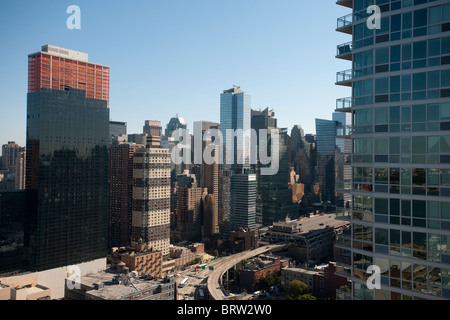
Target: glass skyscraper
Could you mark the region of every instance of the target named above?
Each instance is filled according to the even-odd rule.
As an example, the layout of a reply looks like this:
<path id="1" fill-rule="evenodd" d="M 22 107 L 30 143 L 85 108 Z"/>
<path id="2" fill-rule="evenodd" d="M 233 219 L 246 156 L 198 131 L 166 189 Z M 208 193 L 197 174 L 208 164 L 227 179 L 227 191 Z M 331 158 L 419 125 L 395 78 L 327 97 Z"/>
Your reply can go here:
<path id="1" fill-rule="evenodd" d="M 251 99 L 250 95 L 242 91 L 239 86 L 225 91 L 221 94 L 220 103 L 220 128 L 223 138 L 223 144 L 225 151 L 228 140 L 232 138 L 227 136 L 227 130 L 236 130 L 240 129 L 245 131 L 251 129 Z M 238 134 L 234 139 L 234 149 L 232 155 L 233 165 L 250 163 L 250 139 Z M 225 164 L 231 164 L 225 158 Z M 230 167 L 235 168 L 235 165 Z"/>
<path id="2" fill-rule="evenodd" d="M 87 55 L 74 51 L 51 46 L 44 46 L 41 52 L 29 55 L 29 89 L 27 103 L 26 191 L 30 220 L 26 245 L 32 271 L 41 271 L 105 258 L 107 253 L 108 199 L 108 147 L 110 139 L 109 106 L 109 67 L 93 64 L 87 61 Z"/>
<path id="3" fill-rule="evenodd" d="M 317 179 L 319 184 L 320 200 L 323 202 L 329 202 L 334 205 L 335 199 L 335 152 L 337 128 L 336 122 L 332 120 L 316 119 L 316 139 L 317 161 L 317 171 L 318 175 Z"/>
<path id="4" fill-rule="evenodd" d="M 450 11 L 450 1 L 415 0 L 389 1 L 338 0 L 337 4 L 350 8 L 354 12 L 338 19 L 337 30 L 353 36 L 352 41 L 338 46 L 337 57 L 352 62 L 352 69 L 337 74 L 337 84 L 352 88 L 352 97 L 337 99 L 337 111 L 350 112 L 353 118 L 352 138 L 352 237 L 338 244 L 352 258 L 345 263 L 338 263 L 338 272 L 352 279 L 352 299 L 388 299 L 392 300 L 431 299 L 450 299 Z M 371 290 L 367 280 L 373 274 L 366 271 L 371 264 L 380 267 L 381 289 Z M 366 12 L 369 5 L 377 5 L 380 10 L 380 29 L 373 29 L 370 23 L 377 16 Z"/>
<path id="5" fill-rule="evenodd" d="M 272 225 L 274 222 L 283 221 L 287 218 L 296 219 L 299 214 L 299 207 L 292 203 L 292 190 L 290 190 L 288 185 L 289 179 L 289 157 L 287 129 L 283 128 L 277 128 L 277 120 L 275 117 L 275 112 L 267 108 L 263 111 L 252 110 L 252 119 L 251 123 L 252 129 L 256 130 L 256 136 L 257 140 L 251 143 L 257 145 L 257 150 L 259 155 L 259 139 L 265 138 L 267 142 L 267 150 L 262 150 L 272 156 L 271 149 L 278 150 L 279 167 L 277 172 L 272 175 L 261 175 L 261 167 L 269 167 L 269 165 L 263 165 L 259 162 L 253 166 L 256 174 L 257 185 L 256 202 L 256 223 L 264 225 Z M 278 135 L 278 142 L 272 141 L 271 129 Z M 261 138 L 259 130 L 267 130 L 267 136 Z"/>
<path id="6" fill-rule="evenodd" d="M 219 179 L 223 189 L 219 195 L 219 216 L 225 219 L 229 217 L 230 231 L 237 230 L 241 227 L 248 227 L 255 231 L 256 225 L 256 176 L 252 171 L 250 167 L 250 135 L 242 134 L 251 130 L 251 100 L 250 95 L 244 92 L 239 87 L 235 87 L 228 90 L 224 90 L 220 97 L 220 129 L 222 136 L 222 141 L 224 152 L 224 164 L 220 166 L 220 175 Z M 233 149 L 227 158 L 227 143 L 233 143 Z M 229 136 L 227 130 L 231 130 L 235 133 L 233 137 Z M 223 230 L 226 234 L 228 231 L 225 225 Z M 238 130 L 242 130 L 241 134 Z"/>

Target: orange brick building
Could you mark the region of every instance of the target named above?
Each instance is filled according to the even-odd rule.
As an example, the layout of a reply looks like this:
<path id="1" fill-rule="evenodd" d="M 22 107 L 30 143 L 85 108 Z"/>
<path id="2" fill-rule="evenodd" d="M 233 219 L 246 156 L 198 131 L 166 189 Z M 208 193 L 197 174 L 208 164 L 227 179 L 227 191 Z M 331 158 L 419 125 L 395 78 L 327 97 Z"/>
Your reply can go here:
<path id="1" fill-rule="evenodd" d="M 145 244 L 137 244 L 135 251 L 129 249 L 127 250 L 118 251 L 113 252 L 113 265 L 119 266 L 120 262 L 124 263 L 128 267 L 129 271 L 136 271 L 140 274 L 149 275 L 156 279 L 160 279 L 163 277 L 162 268 L 162 264 L 163 260 L 162 251 L 158 251 L 154 248 L 148 249 Z"/>

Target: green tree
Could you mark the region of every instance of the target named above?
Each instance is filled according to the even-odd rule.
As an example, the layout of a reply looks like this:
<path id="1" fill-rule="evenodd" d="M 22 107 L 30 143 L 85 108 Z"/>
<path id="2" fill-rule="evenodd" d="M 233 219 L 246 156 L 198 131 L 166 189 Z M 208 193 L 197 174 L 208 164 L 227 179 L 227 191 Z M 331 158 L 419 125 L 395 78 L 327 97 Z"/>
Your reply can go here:
<path id="1" fill-rule="evenodd" d="M 309 293 L 305 294 L 299 296 L 294 300 L 317 300 L 315 296 L 313 294 Z"/>
<path id="2" fill-rule="evenodd" d="M 288 299 L 291 300 L 316 300 L 316 298 L 313 294 L 308 291 L 308 286 L 304 282 L 297 280 L 292 280 L 289 286 L 288 295 Z"/>
<path id="3" fill-rule="evenodd" d="M 261 278 L 259 282 L 259 288 L 262 289 L 267 289 L 280 283 L 280 278 L 277 274 L 273 273 L 268 273 L 266 276 Z"/>

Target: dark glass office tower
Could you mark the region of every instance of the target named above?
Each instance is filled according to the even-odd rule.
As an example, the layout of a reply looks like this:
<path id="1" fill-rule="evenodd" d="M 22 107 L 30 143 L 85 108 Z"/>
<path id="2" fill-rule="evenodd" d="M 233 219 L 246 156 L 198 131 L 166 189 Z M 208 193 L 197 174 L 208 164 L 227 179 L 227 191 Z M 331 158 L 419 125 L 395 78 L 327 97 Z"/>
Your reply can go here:
<path id="1" fill-rule="evenodd" d="M 317 165 L 320 199 L 323 202 L 328 202 L 334 205 L 335 199 L 335 154 L 337 127 L 336 122 L 331 120 L 316 119 L 316 135 Z"/>
<path id="2" fill-rule="evenodd" d="M 26 191 L 11 191 L 9 192 L 0 192 L 0 277 L 9 273 L 19 272 L 28 270 L 28 264 L 26 259 L 25 250 L 26 237 L 28 229 L 27 223 L 29 220 L 26 214 Z"/>
<path id="3" fill-rule="evenodd" d="M 278 171 L 272 175 L 261 175 L 261 167 L 268 167 L 273 164 L 267 165 L 263 165 L 259 162 L 252 166 L 257 178 L 256 207 L 256 223 L 264 225 L 272 225 L 274 222 L 283 221 L 288 217 L 292 219 L 298 218 L 299 212 L 299 207 L 292 203 L 292 190 L 289 189 L 289 153 L 287 129 L 277 128 L 277 121 L 274 111 L 267 108 L 263 111 L 252 110 L 251 126 L 256 132 L 257 141 L 251 142 L 257 145 L 257 151 L 259 156 L 260 139 L 265 138 L 267 142 L 267 150 L 261 150 L 271 156 L 272 149 L 278 150 Z M 271 130 L 277 131 L 278 139 L 277 146 L 272 140 Z M 267 137 L 260 137 L 260 130 L 267 130 Z"/>
<path id="4" fill-rule="evenodd" d="M 352 146 L 352 235 L 350 241 L 344 241 L 341 246 L 348 249 L 351 255 L 349 265 L 339 264 L 337 272 L 347 274 L 352 280 L 352 299 L 378 299 L 402 300 L 421 299 L 450 299 L 450 71 L 450 1 L 415 0 L 389 1 L 340 0 L 336 2 L 353 10 L 350 15 L 338 19 L 337 31 L 347 33 L 353 37 L 351 42 L 338 46 L 338 57 L 352 62 L 352 69 L 338 73 L 337 84 L 345 86 L 352 90 L 351 98 L 338 99 L 338 111 L 350 112 L 353 117 Z M 380 267 L 381 289 L 372 290 L 367 280 L 371 274 L 367 270 L 371 264 Z M 373 4 L 378 5 L 381 13 L 380 29 L 372 29 L 366 8 Z"/>
<path id="5" fill-rule="evenodd" d="M 230 202 L 231 212 L 230 219 L 231 231 L 239 230 L 239 228 L 250 228 L 253 232 L 256 228 L 256 196 L 257 188 L 256 175 L 244 169 L 239 173 L 233 173 L 231 177 L 230 196 L 231 200 Z"/>
<path id="6" fill-rule="evenodd" d="M 30 85 L 27 102 L 27 166 L 26 185 L 29 205 L 32 210 L 31 240 L 28 244 L 28 252 L 32 270 L 39 271 L 105 258 L 107 253 L 108 199 L 108 172 L 109 112 L 107 96 L 88 97 L 95 94 L 102 84 L 106 86 L 109 80 L 97 75 L 97 71 L 109 68 L 87 62 L 87 56 L 76 52 L 55 47 L 45 46 L 43 51 L 29 56 L 30 76 L 41 78 L 39 87 Z M 78 78 L 78 89 L 68 86 Z"/>

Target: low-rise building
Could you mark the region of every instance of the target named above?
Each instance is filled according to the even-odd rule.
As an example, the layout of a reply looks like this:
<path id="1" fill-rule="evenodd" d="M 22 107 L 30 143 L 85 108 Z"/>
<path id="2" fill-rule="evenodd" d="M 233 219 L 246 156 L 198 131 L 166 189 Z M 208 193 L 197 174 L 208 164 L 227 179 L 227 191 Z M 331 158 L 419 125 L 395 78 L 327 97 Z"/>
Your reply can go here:
<path id="1" fill-rule="evenodd" d="M 281 272 L 281 280 L 283 288 L 287 291 L 289 291 L 289 287 L 292 281 L 298 280 L 308 285 L 308 291 L 312 292 L 317 299 L 324 300 L 332 298 L 336 293 L 336 289 L 349 284 L 349 280 L 348 279 L 335 274 L 336 268 L 336 262 L 329 262 L 326 266 L 319 268 L 284 268 Z"/>
<path id="2" fill-rule="evenodd" d="M 188 264 L 192 263 L 194 260 L 200 257 L 196 253 L 189 249 L 185 247 L 173 246 L 171 244 L 170 249 L 170 258 L 175 261 L 175 267 L 177 268 L 181 268 Z"/>
<path id="3" fill-rule="evenodd" d="M 113 267 L 127 267 L 131 271 L 136 271 L 142 274 L 158 279 L 163 277 L 163 265 L 162 267 L 163 259 L 162 252 L 153 248 L 147 249 L 146 244 L 142 243 L 136 244 L 135 251 L 132 247 L 119 249 L 117 248 L 113 248 L 112 258 L 113 258 L 111 266 Z"/>
<path id="4" fill-rule="evenodd" d="M 38 283 L 38 273 L 31 273 L 18 276 L 14 276 L 0 279 L 0 300 L 51 300 L 51 289 L 39 284 Z"/>
<path id="5" fill-rule="evenodd" d="M 342 229 L 346 228 L 350 223 L 335 216 L 335 214 L 322 214 L 291 221 L 291 220 L 275 223 L 261 234 L 261 240 L 268 243 L 288 242 L 294 244 L 289 249 L 289 254 L 298 262 L 306 263 L 309 265 L 315 265 L 324 261 L 330 261 L 333 257 L 333 246 L 337 233 L 341 233 Z"/>
<path id="6" fill-rule="evenodd" d="M 270 273 L 280 273 L 281 269 L 285 267 L 289 264 L 289 260 L 283 259 L 279 257 L 266 255 L 262 255 L 247 263 L 244 267 L 240 272 L 239 276 L 240 278 L 240 285 L 247 290 L 252 292 L 259 289 L 259 284 L 261 279 L 265 277 Z"/>
<path id="7" fill-rule="evenodd" d="M 284 290 L 289 291 L 290 285 L 292 281 L 296 280 L 300 281 L 304 283 L 308 286 L 308 290 L 312 292 L 314 281 L 314 276 L 318 271 L 304 268 L 293 267 L 289 267 L 281 270 L 281 284 Z"/>
<path id="8" fill-rule="evenodd" d="M 66 286 L 65 299 L 68 300 L 174 300 L 175 285 L 173 279 L 166 278 L 159 280 L 148 280 L 148 278 L 140 276 L 136 271 L 131 272 L 119 273 L 113 270 L 109 269 L 104 271 L 93 274 L 89 274 L 80 278 L 76 283 L 66 279 Z"/>
<path id="9" fill-rule="evenodd" d="M 256 236 L 255 231 L 253 231 L 249 228 L 239 228 L 239 230 L 237 231 L 232 231 L 230 234 L 230 239 L 231 247 L 234 252 L 242 252 L 248 250 L 250 250 L 256 248 Z"/>

